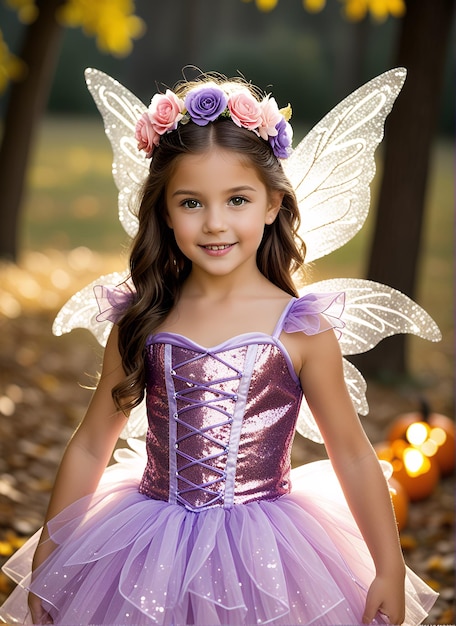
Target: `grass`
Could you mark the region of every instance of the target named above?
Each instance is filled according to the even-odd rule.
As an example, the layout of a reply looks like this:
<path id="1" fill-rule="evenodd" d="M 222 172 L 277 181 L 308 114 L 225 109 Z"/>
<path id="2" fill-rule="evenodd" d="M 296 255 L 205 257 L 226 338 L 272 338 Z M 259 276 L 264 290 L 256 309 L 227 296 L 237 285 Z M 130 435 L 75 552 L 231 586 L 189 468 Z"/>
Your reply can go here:
<path id="1" fill-rule="evenodd" d="M 112 153 L 99 118 L 56 118 L 45 119 L 32 161 L 22 224 L 21 237 L 23 253 L 32 251 L 69 250 L 80 247 L 86 247 L 102 255 L 112 258 L 127 247 L 128 239 L 117 218 L 117 192 L 111 175 Z M 453 298 L 453 148 L 450 141 L 437 143 L 433 155 L 419 272 L 419 286 L 417 300 L 436 320 L 448 341 L 438 346 L 447 363 L 452 359 Z M 313 280 L 331 277 L 362 277 L 366 263 L 373 220 L 372 211 L 365 226 L 353 240 L 339 250 L 316 262 L 312 272 Z M 411 344 L 415 362 L 430 358 L 428 342 L 413 340 Z M 372 183 L 372 206 L 374 206 L 379 176 Z"/>
<path id="2" fill-rule="evenodd" d="M 70 249 L 80 246 L 85 246 L 101 252 L 113 252 L 126 242 L 125 234 L 117 218 L 117 192 L 111 175 L 112 155 L 110 146 L 103 132 L 102 124 L 96 119 L 57 118 L 45 120 L 29 174 L 28 189 L 21 235 L 24 250 L 41 250 L 49 248 Z"/>

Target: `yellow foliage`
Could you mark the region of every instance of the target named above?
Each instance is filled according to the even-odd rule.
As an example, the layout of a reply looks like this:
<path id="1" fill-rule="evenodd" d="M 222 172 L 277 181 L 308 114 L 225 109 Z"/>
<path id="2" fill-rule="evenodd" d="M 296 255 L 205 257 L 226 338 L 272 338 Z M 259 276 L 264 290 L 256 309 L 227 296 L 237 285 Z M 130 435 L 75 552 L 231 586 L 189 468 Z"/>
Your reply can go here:
<path id="1" fill-rule="evenodd" d="M 37 18 L 38 10 L 35 4 L 34 0 L 6 0 L 6 4 L 10 7 L 14 9 L 18 12 L 18 16 L 20 21 L 27 24 L 31 23 Z"/>
<path id="2" fill-rule="evenodd" d="M 255 0 L 255 3 L 258 9 L 263 12 L 269 12 L 273 10 L 277 5 L 278 4 L 278 0 Z M 252 0 L 243 0 L 244 2 L 248 2 Z"/>
<path id="3" fill-rule="evenodd" d="M 59 12 L 58 18 L 64 25 L 74 27 L 81 27 L 87 35 L 95 36 L 100 49 L 116 56 L 126 56 L 131 52 L 133 39 L 141 37 L 145 30 L 145 24 L 138 16 L 134 15 L 135 6 L 132 0 L 84 0 L 68 0 Z"/>
<path id="4" fill-rule="evenodd" d="M 375 20 L 379 22 L 383 21 L 390 15 L 397 18 L 402 17 L 405 13 L 405 0 L 340 0 L 344 5 L 343 10 L 345 17 L 351 21 L 359 21 L 363 19 L 370 13 Z M 304 9 L 311 13 L 315 13 L 323 10 L 326 5 L 326 0 L 302 0 Z M 279 0 L 254 0 L 258 9 L 264 12 L 272 11 L 277 5 Z M 242 0 L 248 2 L 252 0 Z"/>
<path id="5" fill-rule="evenodd" d="M 8 47 L 2 36 L 1 31 L 0 32 L 0 94 L 4 91 L 11 80 L 19 80 L 25 71 L 24 63 L 10 52 Z"/>
<path id="6" fill-rule="evenodd" d="M 57 18 L 62 22 L 64 26 L 81 27 L 87 35 L 96 37 L 98 47 L 105 52 L 120 57 L 126 56 L 132 51 L 132 40 L 141 37 L 145 31 L 145 25 L 142 19 L 134 14 L 135 8 L 134 0 L 67 0 L 58 12 Z M 24 63 L 10 52 L 0 30 L 0 94 L 4 91 L 11 80 L 19 80 L 24 74 L 26 69 Z M 34 0 L 5 0 L 6 5 L 17 11 L 20 21 L 27 24 L 32 23 L 38 17 L 38 9 Z"/>
<path id="7" fill-rule="evenodd" d="M 259 9 L 264 12 L 268 12 L 272 10 L 277 6 L 278 0 L 256 0 L 256 4 Z"/>
<path id="8" fill-rule="evenodd" d="M 326 0 L 303 0 L 303 5 L 305 9 L 309 12 L 313 13 L 321 11 L 325 6 L 326 4 Z"/>
<path id="9" fill-rule="evenodd" d="M 96 37 L 97 44 L 101 50 L 116 56 L 126 56 L 132 51 L 132 40 L 140 37 L 145 31 L 145 25 L 142 19 L 134 14 L 135 8 L 134 0 L 67 0 L 58 11 L 57 17 L 65 26 L 76 27 L 81 27 L 87 35 Z M 18 12 L 19 19 L 25 23 L 31 23 L 37 18 L 38 10 L 34 0 L 6 0 L 7 4 Z"/>
<path id="10" fill-rule="evenodd" d="M 341 0 L 344 4 L 344 12 L 347 18 L 352 21 L 358 21 L 364 19 L 369 12 L 376 22 L 384 22 L 390 15 L 397 18 L 402 17 L 405 13 L 405 0 Z"/>

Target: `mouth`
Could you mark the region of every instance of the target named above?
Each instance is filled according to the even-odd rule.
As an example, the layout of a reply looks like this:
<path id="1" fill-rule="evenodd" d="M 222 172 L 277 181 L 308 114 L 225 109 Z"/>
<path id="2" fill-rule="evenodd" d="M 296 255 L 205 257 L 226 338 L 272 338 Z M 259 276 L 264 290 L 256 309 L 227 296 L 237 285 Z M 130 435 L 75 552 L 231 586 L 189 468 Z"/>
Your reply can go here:
<path id="1" fill-rule="evenodd" d="M 205 253 L 207 255 L 211 257 L 223 257 L 229 254 L 234 247 L 236 243 L 222 243 L 220 244 L 211 244 L 201 245 L 200 247 Z"/>
<path id="2" fill-rule="evenodd" d="M 201 246 L 205 249 L 213 251 L 218 251 L 227 249 L 233 246 L 235 244 L 210 244 Z"/>

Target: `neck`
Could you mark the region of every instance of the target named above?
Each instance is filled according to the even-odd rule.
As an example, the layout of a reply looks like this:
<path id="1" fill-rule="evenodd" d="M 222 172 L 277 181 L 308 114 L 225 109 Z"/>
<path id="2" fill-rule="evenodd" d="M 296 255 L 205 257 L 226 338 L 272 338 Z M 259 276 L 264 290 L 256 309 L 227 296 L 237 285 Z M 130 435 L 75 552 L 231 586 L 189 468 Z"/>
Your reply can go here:
<path id="1" fill-rule="evenodd" d="M 246 272 L 219 276 L 209 275 L 196 269 L 192 270 L 183 287 L 183 294 L 188 297 L 206 298 L 212 300 L 219 300 L 228 299 L 232 296 L 240 296 L 251 295 L 271 284 L 256 266 L 253 270 Z"/>

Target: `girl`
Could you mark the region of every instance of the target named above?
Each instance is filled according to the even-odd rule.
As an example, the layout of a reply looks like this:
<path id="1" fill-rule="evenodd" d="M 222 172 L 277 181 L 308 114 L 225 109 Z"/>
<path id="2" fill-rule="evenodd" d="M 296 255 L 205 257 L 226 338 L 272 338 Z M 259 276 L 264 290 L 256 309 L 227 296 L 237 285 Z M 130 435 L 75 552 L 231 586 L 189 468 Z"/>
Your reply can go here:
<path id="1" fill-rule="evenodd" d="M 299 216 L 296 197 L 279 161 L 289 153 L 291 134 L 287 111 L 280 111 L 272 97 L 262 97 L 245 84 L 205 77 L 156 96 L 136 127 L 137 146 L 152 157 L 139 208 L 139 229 L 130 254 L 131 281 L 111 291 L 102 285 L 96 288 L 102 318 L 116 322 L 107 343 L 101 377 L 85 417 L 68 445 L 59 470 L 46 519 L 34 554 L 31 580 L 25 579 L 0 611 L 5 620 L 61 624 L 151 624 L 176 625 L 318 624 L 421 623 L 436 595 L 404 565 L 386 480 L 352 404 L 344 380 L 341 353 L 336 335 L 343 304 L 343 294 L 309 295 L 299 298 L 291 276 L 303 264 L 305 247 L 297 235 Z M 303 393 L 323 435 L 330 460 L 294 470 L 293 486 L 290 479 L 290 449 Z M 142 401 L 145 393 L 148 417 L 146 468 L 130 458 L 105 470 L 130 411 Z M 29 617 L 21 597 L 23 589 L 29 590 Z M 32 551 L 35 539 L 21 553 Z"/>

